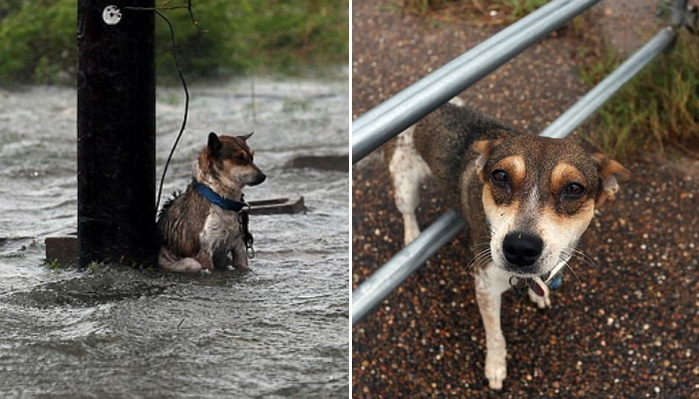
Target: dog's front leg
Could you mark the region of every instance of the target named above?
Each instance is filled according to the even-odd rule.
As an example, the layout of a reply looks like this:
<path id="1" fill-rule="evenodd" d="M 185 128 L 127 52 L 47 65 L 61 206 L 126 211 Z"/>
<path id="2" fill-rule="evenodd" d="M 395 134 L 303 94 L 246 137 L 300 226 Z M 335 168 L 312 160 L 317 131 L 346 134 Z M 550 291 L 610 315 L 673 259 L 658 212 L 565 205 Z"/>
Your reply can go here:
<path id="1" fill-rule="evenodd" d="M 475 276 L 475 284 L 477 301 L 484 326 L 486 335 L 486 350 L 485 373 L 491 389 L 501 389 L 507 374 L 506 363 L 506 342 L 501 329 L 500 313 L 501 307 L 501 296 L 509 287 L 509 285 L 489 274 L 488 271 L 493 272 L 492 267 L 479 271 Z"/>
<path id="2" fill-rule="evenodd" d="M 205 269 L 211 271 L 214 269 L 212 254 L 210 250 L 202 248 L 196 256 L 195 258 L 201 265 L 202 269 Z"/>
<path id="3" fill-rule="evenodd" d="M 232 264 L 233 268 L 237 269 L 241 269 L 243 270 L 248 268 L 249 264 L 247 253 L 245 245 L 241 242 L 233 247 L 231 250 L 231 254 Z"/>

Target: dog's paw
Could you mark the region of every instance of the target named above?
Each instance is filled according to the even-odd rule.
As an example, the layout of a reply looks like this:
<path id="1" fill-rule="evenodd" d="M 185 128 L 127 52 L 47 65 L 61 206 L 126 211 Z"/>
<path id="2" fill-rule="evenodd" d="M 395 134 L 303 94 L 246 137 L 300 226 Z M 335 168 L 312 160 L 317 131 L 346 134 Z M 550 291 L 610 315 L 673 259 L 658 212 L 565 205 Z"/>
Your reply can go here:
<path id="1" fill-rule="evenodd" d="M 406 225 L 405 228 L 404 240 L 405 246 L 406 246 L 416 239 L 420 234 L 420 231 L 418 226 L 416 225 L 412 226 Z"/>
<path id="2" fill-rule="evenodd" d="M 196 260 L 192 258 L 184 258 L 179 260 L 175 262 L 164 262 L 162 256 L 159 265 L 163 271 L 183 273 L 198 273 L 203 269 L 201 264 Z"/>
<path id="3" fill-rule="evenodd" d="M 506 365 L 506 357 L 504 354 L 492 355 L 489 352 L 486 358 L 485 373 L 488 380 L 490 389 L 497 390 L 502 389 L 504 380 L 505 380 L 507 374 Z"/>
<path id="4" fill-rule="evenodd" d="M 233 265 L 229 266 L 229 270 L 245 271 L 250 269 L 249 268 L 248 262 L 243 262 L 245 263 L 240 262 Z"/>
<path id="5" fill-rule="evenodd" d="M 184 258 L 178 262 L 180 271 L 187 273 L 197 273 L 203 270 L 202 266 L 199 262 L 192 258 Z"/>

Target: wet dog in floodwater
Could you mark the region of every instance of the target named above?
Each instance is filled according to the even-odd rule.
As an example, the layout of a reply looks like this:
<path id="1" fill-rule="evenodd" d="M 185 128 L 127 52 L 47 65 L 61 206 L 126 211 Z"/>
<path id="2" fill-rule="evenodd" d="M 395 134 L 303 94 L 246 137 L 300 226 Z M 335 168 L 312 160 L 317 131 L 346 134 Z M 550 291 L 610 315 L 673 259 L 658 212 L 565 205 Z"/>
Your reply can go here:
<path id="1" fill-rule="evenodd" d="M 247 185 L 253 186 L 263 182 L 267 177 L 253 162 L 254 151 L 248 147 L 247 140 L 252 134 L 241 136 L 218 136 L 213 132 L 209 134 L 207 146 L 200 151 L 193 173 L 193 180 L 184 193 L 177 195 L 163 206 L 157 222 L 161 243 L 159 258 L 159 266 L 162 270 L 177 272 L 198 272 L 202 270 L 225 269 L 231 268 L 244 269 L 248 267 L 248 260 L 246 244 L 247 227 L 242 188 Z"/>
<path id="2" fill-rule="evenodd" d="M 631 174 L 623 166 L 599 153 L 589 153 L 573 141 L 548 138 L 523 134 L 467 106 L 460 99 L 456 98 L 406 130 L 383 148 L 394 186 L 396 204 L 404 219 L 404 240 L 407 245 L 420 234 L 415 212 L 419 202 L 419 191 L 422 180 L 431 176 L 435 178 L 448 205 L 458 211 L 469 227 L 472 246 L 477 258 L 472 262 L 477 301 L 485 330 L 486 341 L 485 373 L 491 389 L 501 389 L 506 375 L 506 342 L 500 326 L 501 295 L 519 281 L 529 284 L 529 298 L 541 308 L 551 306 L 549 287 L 576 251 L 577 242 L 590 223 L 596 209 L 617 192 L 619 182 L 629 179 Z"/>

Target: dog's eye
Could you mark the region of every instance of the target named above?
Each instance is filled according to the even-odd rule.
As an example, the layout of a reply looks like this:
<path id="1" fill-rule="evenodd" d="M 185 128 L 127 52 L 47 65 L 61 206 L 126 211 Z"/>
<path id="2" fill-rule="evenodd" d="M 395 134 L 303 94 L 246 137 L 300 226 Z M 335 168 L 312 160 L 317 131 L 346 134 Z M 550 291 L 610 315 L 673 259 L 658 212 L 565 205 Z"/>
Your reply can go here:
<path id="1" fill-rule="evenodd" d="M 509 184 L 510 180 L 510 179 L 509 175 L 504 171 L 499 169 L 494 171 L 493 171 L 491 176 L 493 181 L 498 184 L 503 185 Z"/>
<path id="2" fill-rule="evenodd" d="M 563 194 L 567 197 L 574 198 L 578 198 L 582 196 L 585 192 L 585 188 L 581 185 L 577 183 L 571 183 L 564 189 Z"/>
<path id="3" fill-rule="evenodd" d="M 234 155 L 234 158 L 238 161 L 242 162 L 246 162 L 247 160 L 247 155 L 243 152 L 239 152 Z"/>

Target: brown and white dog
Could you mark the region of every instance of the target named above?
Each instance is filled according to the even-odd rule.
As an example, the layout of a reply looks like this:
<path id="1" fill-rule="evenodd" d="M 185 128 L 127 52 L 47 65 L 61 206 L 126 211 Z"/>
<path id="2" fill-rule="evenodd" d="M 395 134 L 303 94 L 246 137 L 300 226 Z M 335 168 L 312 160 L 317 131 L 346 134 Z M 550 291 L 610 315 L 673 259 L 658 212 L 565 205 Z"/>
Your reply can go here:
<path id="1" fill-rule="evenodd" d="M 248 204 L 244 203 L 242 190 L 244 186 L 261 184 L 267 177 L 253 162 L 254 151 L 248 147 L 247 140 L 252 134 L 234 137 L 228 136 L 218 136 L 213 132 L 209 134 L 207 146 L 200 151 L 197 162 L 194 167 L 193 180 L 184 193 L 177 195 L 163 206 L 157 224 L 161 241 L 159 264 L 161 270 L 179 272 L 198 272 L 202 270 L 225 269 L 232 267 L 242 269 L 247 268 L 248 262 L 245 240 L 248 233 L 246 223 L 247 214 L 243 214 L 243 208 Z"/>
<path id="2" fill-rule="evenodd" d="M 420 183 L 424 178 L 434 176 L 449 206 L 458 211 L 469 227 L 472 246 L 477 257 L 472 261 L 477 301 L 486 333 L 486 351 L 485 373 L 491 389 L 501 389 L 506 375 L 506 345 L 500 322 L 501 295 L 516 283 L 527 281 L 529 297 L 542 309 L 550 305 L 548 282 L 565 267 L 573 254 L 579 238 L 589 225 L 596 208 L 618 191 L 618 182 L 630 178 L 630 174 L 623 166 L 601 154 L 590 154 L 572 141 L 520 134 L 509 127 L 468 107 L 457 97 L 396 137 L 385 146 L 384 152 L 395 190 L 395 200 L 404 220 L 406 245 L 420 234 L 414 210 L 418 207 Z"/>

